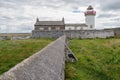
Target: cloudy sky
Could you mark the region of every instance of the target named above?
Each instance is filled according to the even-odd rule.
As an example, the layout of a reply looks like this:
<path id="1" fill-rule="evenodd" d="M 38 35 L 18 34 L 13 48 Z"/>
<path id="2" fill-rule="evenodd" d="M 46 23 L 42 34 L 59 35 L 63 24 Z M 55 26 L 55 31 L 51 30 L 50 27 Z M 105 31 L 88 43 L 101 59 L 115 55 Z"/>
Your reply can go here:
<path id="1" fill-rule="evenodd" d="M 61 20 L 62 16 L 63 18 L 64 16 L 66 24 L 67 23 L 85 23 L 84 11 L 86 11 L 86 8 L 90 5 L 92 5 L 97 13 L 96 18 L 96 27 L 97 29 L 108 28 L 120 27 L 120 0 L 0 0 L 0 33 L 18 33 L 23 32 L 21 33 L 31 32 L 34 28 L 34 24 L 35 22 L 37 17 L 41 20 Z"/>

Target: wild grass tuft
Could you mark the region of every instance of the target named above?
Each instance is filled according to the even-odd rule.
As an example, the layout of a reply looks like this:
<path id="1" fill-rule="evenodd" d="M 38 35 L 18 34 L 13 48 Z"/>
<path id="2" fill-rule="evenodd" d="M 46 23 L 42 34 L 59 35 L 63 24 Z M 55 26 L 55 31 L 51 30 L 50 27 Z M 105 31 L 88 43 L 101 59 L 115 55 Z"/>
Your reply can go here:
<path id="1" fill-rule="evenodd" d="M 85 39 L 87 40 L 74 39 L 70 40 L 71 45 L 70 46 L 70 47 L 77 57 L 78 58 L 78 62 L 72 63 L 66 63 L 65 76 L 66 80 L 120 80 L 120 40 L 119 38 L 115 39 L 116 38 L 113 38 L 109 39 Z"/>

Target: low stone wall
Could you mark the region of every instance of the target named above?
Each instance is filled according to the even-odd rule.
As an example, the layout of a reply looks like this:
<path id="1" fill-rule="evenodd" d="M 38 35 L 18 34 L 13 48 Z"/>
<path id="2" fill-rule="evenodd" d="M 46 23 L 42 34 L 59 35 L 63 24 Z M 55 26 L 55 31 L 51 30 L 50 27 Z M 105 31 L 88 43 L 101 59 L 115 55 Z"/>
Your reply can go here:
<path id="1" fill-rule="evenodd" d="M 64 53 L 65 45 L 65 38 L 67 37 L 63 36 L 57 39 L 57 40 L 53 42 L 43 49 L 30 57 L 18 64 L 7 72 L 0 76 L 0 80 L 64 80 L 64 75 L 65 59 L 65 51 Z"/>
<path id="2" fill-rule="evenodd" d="M 30 39 L 30 36 L 13 36 L 12 35 L 11 40 L 19 40 Z"/>
<path id="3" fill-rule="evenodd" d="M 115 37 L 116 36 L 120 36 L 120 27 L 116 28 L 107 28 L 104 30 L 113 30 L 114 32 Z"/>
<path id="4" fill-rule="evenodd" d="M 65 34 L 67 34 L 67 37 L 72 38 L 105 38 L 114 36 L 114 32 L 111 30 L 85 30 L 81 31 L 69 31 Z"/>
<path id="5" fill-rule="evenodd" d="M 64 33 L 64 31 L 45 31 L 33 30 L 32 33 L 32 38 L 57 38 L 63 35 Z"/>
<path id="6" fill-rule="evenodd" d="M 0 36 L 0 40 L 7 40 L 9 38 L 6 36 Z"/>
<path id="7" fill-rule="evenodd" d="M 59 31 L 45 31 L 33 30 L 32 33 L 32 37 L 35 38 L 57 38 L 62 35 L 64 34 L 69 38 L 105 38 L 114 36 L 114 31 L 112 30 L 73 30 Z"/>
<path id="8" fill-rule="evenodd" d="M 120 28 L 113 28 L 115 35 L 116 36 L 120 36 Z"/>

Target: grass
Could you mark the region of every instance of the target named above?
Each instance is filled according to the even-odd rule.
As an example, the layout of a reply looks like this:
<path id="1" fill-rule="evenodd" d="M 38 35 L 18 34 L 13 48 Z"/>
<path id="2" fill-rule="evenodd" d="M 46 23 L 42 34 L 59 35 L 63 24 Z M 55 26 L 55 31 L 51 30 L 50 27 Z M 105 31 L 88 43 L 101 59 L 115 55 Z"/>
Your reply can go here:
<path id="1" fill-rule="evenodd" d="M 4 41 L 0 41 L 0 74 L 1 74 L 7 71 L 18 63 L 27 58 L 36 52 L 40 50 L 52 41 L 54 40 L 52 39 L 30 39 L 26 40 L 17 40 L 9 41 L 11 40 Z"/>
<path id="2" fill-rule="evenodd" d="M 85 39 L 87 40 L 74 39 L 70 40 L 70 47 L 77 57 L 78 58 L 78 62 L 72 63 L 66 63 L 65 76 L 65 80 L 120 80 L 120 39 L 117 39 L 114 38 L 110 39 Z"/>
<path id="3" fill-rule="evenodd" d="M 8 41 L 9 40 L 13 37 L 24 37 L 31 36 L 31 33 L 0 33 L 0 37 L 3 36 L 7 36 Z"/>
<path id="4" fill-rule="evenodd" d="M 10 37 L 15 36 L 22 36 L 20 37 L 25 36 L 31 36 L 31 33 L 0 33 L 0 36 L 6 36 Z"/>

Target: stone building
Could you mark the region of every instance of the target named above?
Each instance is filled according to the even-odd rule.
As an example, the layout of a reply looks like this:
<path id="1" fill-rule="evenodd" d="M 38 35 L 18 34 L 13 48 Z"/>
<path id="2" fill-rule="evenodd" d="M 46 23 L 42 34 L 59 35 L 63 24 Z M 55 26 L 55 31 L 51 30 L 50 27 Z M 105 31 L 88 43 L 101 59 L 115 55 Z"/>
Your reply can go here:
<path id="1" fill-rule="evenodd" d="M 34 30 L 44 31 L 48 31 L 61 30 L 65 30 L 65 26 L 64 19 L 63 17 L 62 21 L 39 21 L 38 17 L 36 21 L 36 22 L 34 26 L 36 27 L 34 27 L 35 29 Z"/>
<path id="2" fill-rule="evenodd" d="M 84 14 L 85 14 L 85 23 L 66 23 L 64 22 L 64 18 L 60 21 L 39 21 L 38 17 L 34 26 L 34 30 L 32 32 L 32 38 L 56 38 L 62 36 L 64 34 L 69 38 L 105 38 L 114 36 L 114 34 L 118 35 L 117 33 L 120 31 L 114 30 L 115 31 L 111 30 L 96 30 L 95 27 L 95 18 L 96 12 L 92 6 L 88 6 L 88 7 Z M 114 31 L 118 32 L 116 33 L 114 33 Z"/>
<path id="3" fill-rule="evenodd" d="M 35 30 L 39 31 L 37 30 L 42 31 L 53 31 L 57 30 L 55 31 L 62 30 L 94 30 L 95 28 L 95 20 L 96 10 L 95 12 L 93 8 L 90 4 L 90 6 L 88 6 L 87 11 L 85 11 L 84 15 L 85 13 L 85 23 L 66 23 L 65 25 L 64 19 L 63 17 L 61 21 L 39 21 L 38 17 L 34 26 L 34 30 Z"/>

